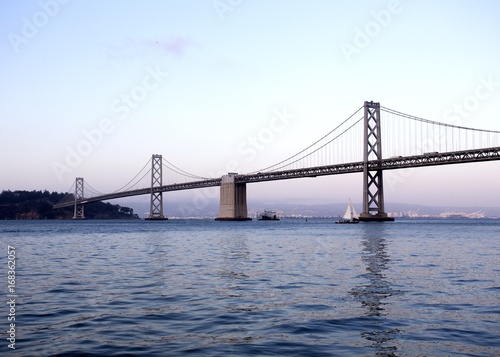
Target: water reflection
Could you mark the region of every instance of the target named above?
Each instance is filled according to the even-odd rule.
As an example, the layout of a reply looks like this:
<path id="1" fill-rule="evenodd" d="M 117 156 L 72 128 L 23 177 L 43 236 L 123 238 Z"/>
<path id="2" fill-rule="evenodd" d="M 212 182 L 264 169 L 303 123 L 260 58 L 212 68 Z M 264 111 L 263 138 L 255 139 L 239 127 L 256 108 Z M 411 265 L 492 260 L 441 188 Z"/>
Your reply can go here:
<path id="1" fill-rule="evenodd" d="M 169 275 L 168 258 L 166 246 L 166 235 L 159 232 L 152 232 L 149 236 L 146 242 L 146 247 L 148 254 L 150 257 L 148 270 L 149 268 L 151 271 L 151 278 L 154 279 L 155 292 L 160 296 L 165 295 L 169 284 Z"/>
<path id="2" fill-rule="evenodd" d="M 227 312 L 235 311 L 243 311 L 248 309 L 242 301 L 246 301 L 248 293 L 247 287 L 250 278 L 249 273 L 249 259 L 250 254 L 247 242 L 247 237 L 245 233 L 241 232 L 233 233 L 220 238 L 220 253 L 222 255 L 219 261 L 221 265 L 217 273 L 221 281 L 218 285 L 217 294 Z"/>
<path id="3" fill-rule="evenodd" d="M 400 330 L 391 326 L 387 318 L 387 311 L 390 306 L 386 299 L 399 293 L 400 292 L 392 288 L 392 283 L 386 278 L 386 271 L 390 262 L 390 257 L 387 251 L 386 231 L 386 227 L 384 223 L 369 223 L 362 226 L 362 260 L 366 266 L 366 273 L 361 276 L 366 281 L 351 290 L 351 295 L 358 300 L 366 311 L 367 323 L 366 327 L 368 330 L 361 333 L 362 337 L 369 341 L 372 347 L 377 350 L 377 355 L 384 356 L 396 356 L 397 348 L 395 341 L 399 334 Z"/>
<path id="4" fill-rule="evenodd" d="M 250 253 L 248 247 L 246 234 L 238 231 L 238 234 L 232 234 L 221 238 L 221 251 L 223 255 L 222 260 L 222 268 L 220 272 L 221 275 L 231 281 L 237 282 L 238 281 L 243 281 L 249 278 L 247 272 L 246 272 Z"/>

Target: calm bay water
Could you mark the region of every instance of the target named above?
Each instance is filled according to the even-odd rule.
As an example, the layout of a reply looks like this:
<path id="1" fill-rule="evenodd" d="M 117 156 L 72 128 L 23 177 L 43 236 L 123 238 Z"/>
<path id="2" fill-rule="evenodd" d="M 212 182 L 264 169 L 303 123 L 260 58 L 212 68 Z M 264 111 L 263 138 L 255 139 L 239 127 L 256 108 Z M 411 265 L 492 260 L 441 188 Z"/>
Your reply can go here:
<path id="1" fill-rule="evenodd" d="M 161 356 L 188 354 L 194 356 L 447 356 L 500 356 L 500 220 L 401 220 L 391 223 L 362 223 L 355 225 L 335 225 L 332 220 L 310 220 L 271 222 L 218 222 L 206 220 L 171 220 L 163 222 L 128 221 L 0 222 L 1 265 L 7 267 L 7 245 L 16 247 L 16 351 L 9 349 L 5 331 L 9 329 L 8 304 L 1 304 L 0 317 L 2 331 L 1 354 L 20 356 L 81 355 L 130 355 Z M 2 295 L 7 302 L 7 272 L 4 268 Z"/>

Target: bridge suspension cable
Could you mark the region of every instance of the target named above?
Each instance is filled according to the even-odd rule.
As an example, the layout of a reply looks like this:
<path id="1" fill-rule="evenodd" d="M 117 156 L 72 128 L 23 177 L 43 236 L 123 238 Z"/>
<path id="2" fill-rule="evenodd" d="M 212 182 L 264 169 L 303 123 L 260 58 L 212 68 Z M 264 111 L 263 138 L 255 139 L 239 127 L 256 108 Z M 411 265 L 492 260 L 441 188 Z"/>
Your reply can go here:
<path id="1" fill-rule="evenodd" d="M 382 123 L 383 139 L 383 151 L 386 157 L 401 156 L 419 155 L 432 152 L 449 152 L 492 147 L 496 147 L 500 145 L 500 131 L 480 129 L 478 129 L 430 120 L 403 113 L 386 107 L 380 107 L 385 116 Z"/>
<path id="2" fill-rule="evenodd" d="M 162 165 L 169 170 L 178 174 L 182 176 L 194 179 L 198 179 L 203 180 L 207 179 L 207 178 L 195 175 L 181 169 L 167 160 L 163 158 L 162 161 Z"/>
<path id="3" fill-rule="evenodd" d="M 328 141 L 307 154 L 294 160 L 294 161 L 289 162 L 285 165 L 280 167 L 276 167 L 269 171 L 276 171 L 282 169 L 287 166 L 296 163 L 301 160 L 306 158 L 318 152 L 319 150 L 324 148 L 329 144 L 340 137 L 345 133 L 352 128 L 362 120 L 365 119 L 362 117 L 355 122 L 346 129 L 339 134 Z"/>
<path id="4" fill-rule="evenodd" d="M 68 188 L 70 189 L 66 191 L 66 193 L 71 194 L 75 193 L 74 192 L 75 182 L 74 180 L 70 188 Z"/>
<path id="5" fill-rule="evenodd" d="M 142 177 L 141 177 L 132 184 L 131 183 L 141 172 L 138 173 L 127 185 L 123 187 L 119 190 L 112 193 L 116 193 L 118 192 L 131 190 L 141 182 L 145 177 L 151 173 L 151 169 L 150 169 L 144 173 Z"/>
<path id="6" fill-rule="evenodd" d="M 418 117 L 400 112 L 386 107 L 381 106 L 381 111 L 383 111 L 413 120 L 414 120 L 426 123 L 437 125 L 459 129 L 472 130 L 472 131 L 485 132 L 497 134 L 500 134 L 500 131 L 488 130 L 483 129 L 479 129 L 468 127 L 459 126 L 447 123 L 444 123 L 431 120 Z"/>
<path id="7" fill-rule="evenodd" d="M 75 182 L 74 180 L 70 188 L 65 192 L 66 194 L 58 203 L 58 204 L 71 201 L 74 201 L 74 192 Z"/>
<path id="8" fill-rule="evenodd" d="M 147 174 L 151 172 L 151 169 L 150 169 L 138 180 L 133 184 L 132 183 L 143 171 L 150 163 L 150 159 L 149 161 L 148 159 L 144 165 L 134 177 L 128 182 L 120 188 L 112 193 L 115 193 L 131 189 L 133 187 L 139 183 Z"/>
<path id="9" fill-rule="evenodd" d="M 105 194 L 102 192 L 97 190 L 90 185 L 86 179 L 84 182 L 84 186 L 87 192 L 89 192 L 97 196 Z"/>
<path id="10" fill-rule="evenodd" d="M 354 135 L 343 135 L 347 133 L 352 133 L 352 129 L 363 120 L 363 114 L 359 119 L 357 115 L 364 108 L 360 106 L 354 113 L 328 133 L 313 143 L 297 153 L 275 164 L 254 172 L 250 173 L 251 174 L 262 172 L 267 172 L 295 168 L 296 164 L 302 162 L 303 166 L 317 166 L 336 163 L 343 161 L 348 161 L 344 153 L 348 152 L 354 157 L 361 155 L 361 141 L 354 140 Z M 341 137 L 345 138 L 345 142 L 346 146 L 342 148 L 342 144 L 331 148 L 331 144 Z"/>

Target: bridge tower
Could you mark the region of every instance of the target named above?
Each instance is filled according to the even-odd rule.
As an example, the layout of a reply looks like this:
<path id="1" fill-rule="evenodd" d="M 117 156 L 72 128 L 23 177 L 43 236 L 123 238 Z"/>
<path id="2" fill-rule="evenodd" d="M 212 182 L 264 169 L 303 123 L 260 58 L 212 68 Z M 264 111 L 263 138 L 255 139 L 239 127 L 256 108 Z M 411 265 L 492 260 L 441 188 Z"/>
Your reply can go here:
<path id="1" fill-rule="evenodd" d="M 84 204 L 77 204 L 77 201 L 83 199 L 84 197 L 84 179 L 81 177 L 77 177 L 76 180 L 75 184 L 74 205 L 74 214 L 73 219 L 85 219 L 84 214 Z"/>
<path id="2" fill-rule="evenodd" d="M 162 155 L 153 154 L 152 157 L 151 180 L 151 192 L 150 211 L 148 217 L 144 218 L 147 220 L 167 220 L 168 218 L 164 216 L 163 211 L 163 201 L 162 192 L 157 189 L 162 186 Z"/>
<path id="3" fill-rule="evenodd" d="M 363 209 L 359 219 L 362 221 L 392 221 L 395 219 L 387 216 L 384 205 L 383 172 L 380 168 L 372 169 L 369 168 L 368 161 L 376 161 L 380 163 L 382 159 L 381 130 L 380 109 L 380 103 L 364 101 L 364 146 L 363 150 L 364 154 L 363 189 Z"/>

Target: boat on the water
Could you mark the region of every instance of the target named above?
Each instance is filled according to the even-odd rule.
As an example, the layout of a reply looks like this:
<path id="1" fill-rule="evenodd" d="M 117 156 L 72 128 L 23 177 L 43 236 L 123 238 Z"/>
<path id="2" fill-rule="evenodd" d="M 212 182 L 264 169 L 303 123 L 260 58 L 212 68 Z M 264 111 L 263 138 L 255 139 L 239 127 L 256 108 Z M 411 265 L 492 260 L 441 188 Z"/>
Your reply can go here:
<path id="1" fill-rule="evenodd" d="M 354 224 L 359 223 L 359 217 L 351 203 L 350 199 L 349 198 L 347 208 L 343 217 L 334 223 L 341 224 Z"/>
<path id="2" fill-rule="evenodd" d="M 259 212 L 257 216 L 257 219 L 260 220 L 279 220 L 279 218 L 276 212 L 274 211 L 264 210 L 263 212 Z"/>

